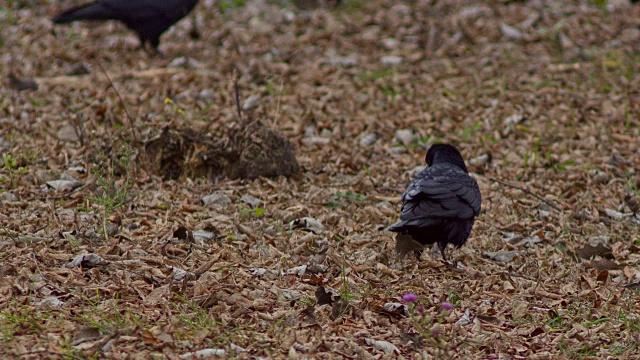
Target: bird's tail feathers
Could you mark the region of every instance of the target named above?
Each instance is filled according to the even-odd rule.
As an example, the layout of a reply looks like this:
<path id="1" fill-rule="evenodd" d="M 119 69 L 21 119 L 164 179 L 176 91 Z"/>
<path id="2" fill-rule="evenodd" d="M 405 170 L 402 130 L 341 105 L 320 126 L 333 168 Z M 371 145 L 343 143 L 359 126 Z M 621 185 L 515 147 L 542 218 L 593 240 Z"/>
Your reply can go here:
<path id="1" fill-rule="evenodd" d="M 443 219 L 433 218 L 421 218 L 417 218 L 409 219 L 400 221 L 386 228 L 390 231 L 397 232 L 401 232 L 405 231 L 410 228 L 427 228 L 441 223 Z"/>
<path id="2" fill-rule="evenodd" d="M 406 222 L 407 221 L 401 221 L 392 225 L 387 228 L 388 231 L 397 232 L 402 232 L 403 229 Z"/>
<path id="3" fill-rule="evenodd" d="M 402 220 L 388 227 L 387 230 L 395 232 L 404 232 L 406 229 L 407 224 L 407 220 Z"/>

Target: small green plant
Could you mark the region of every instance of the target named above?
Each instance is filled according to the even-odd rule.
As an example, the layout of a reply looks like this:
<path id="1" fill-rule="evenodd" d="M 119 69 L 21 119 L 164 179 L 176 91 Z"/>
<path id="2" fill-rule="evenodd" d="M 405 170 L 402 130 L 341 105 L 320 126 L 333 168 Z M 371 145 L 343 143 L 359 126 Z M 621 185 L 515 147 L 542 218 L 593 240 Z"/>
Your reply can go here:
<path id="1" fill-rule="evenodd" d="M 70 232 L 63 232 L 62 234 L 65 239 L 69 241 L 70 242 L 68 243 L 74 247 L 79 247 L 81 244 L 79 240 Z"/>
<path id="2" fill-rule="evenodd" d="M 341 276 L 342 282 L 340 292 L 341 299 L 348 300 L 352 299 L 356 297 L 356 295 L 352 294 L 351 291 L 348 279 L 347 280 L 346 269 L 346 264 L 343 262 L 341 266 Z"/>
<path id="3" fill-rule="evenodd" d="M 45 310 L 40 310 L 34 311 L 32 307 L 21 304 L 13 301 L 10 305 L 0 311 L 0 341 L 9 341 L 17 334 L 32 334 L 34 335 L 44 333 L 49 326 L 57 326 L 64 317 L 55 311 Z"/>
<path id="4" fill-rule="evenodd" d="M 126 172 L 122 183 L 116 185 L 116 178 L 112 167 L 109 171 L 105 172 L 102 168 L 95 166 L 93 170 L 97 177 L 97 184 L 101 190 L 100 195 L 89 197 L 90 201 L 103 207 L 103 216 L 102 221 L 105 240 L 108 240 L 107 220 L 110 215 L 131 200 L 131 190 L 133 186 L 133 179 L 131 175 L 130 170 L 133 152 L 130 148 L 125 146 L 121 154 L 117 158 L 118 166 Z"/>
<path id="5" fill-rule="evenodd" d="M 176 318 L 179 323 L 191 329 L 209 329 L 214 328 L 220 324 L 218 320 L 216 320 L 214 316 L 194 302 L 190 301 L 178 294 L 174 294 L 177 298 L 179 302 L 173 303 L 174 308 L 178 311 L 179 314 Z"/>
<path id="6" fill-rule="evenodd" d="M 2 14 L 3 20 L 7 25 L 16 25 L 18 17 L 17 12 L 13 9 L 15 5 L 14 2 L 16 1 L 7 1 L 4 5 L 0 5 L 0 14 Z M 4 37 L 0 37 L 0 45 L 4 46 Z"/>
<path id="7" fill-rule="evenodd" d="M 9 174 L 9 188 L 13 188 L 16 187 L 21 176 L 25 174 L 28 170 L 28 166 L 20 166 L 18 162 L 15 157 L 11 154 L 3 154 L 2 159 L 3 168 L 7 170 Z M 0 182 L 7 181 L 3 178 L 0 178 Z"/>
<path id="8" fill-rule="evenodd" d="M 377 70 L 367 72 L 358 74 L 358 77 L 361 81 L 368 82 L 392 76 L 396 73 L 395 72 L 394 70 L 390 68 L 385 67 Z"/>
<path id="9" fill-rule="evenodd" d="M 603 8 L 607 6 L 608 2 L 605 0 L 592 0 L 589 2 L 597 7 L 599 7 Z"/>
<path id="10" fill-rule="evenodd" d="M 204 330 L 211 332 L 211 343 L 216 347 L 225 347 L 232 343 L 242 346 L 253 341 L 256 334 L 240 324 L 232 326 L 226 326 L 217 319 L 216 313 L 204 308 L 197 303 L 189 300 L 177 293 L 173 294 L 176 300 L 171 302 L 176 314 L 175 319 L 176 323 L 181 326 L 175 328 L 175 337 L 178 339 L 190 339 L 195 331 Z M 272 326 L 277 327 L 284 318 L 280 318 Z M 233 356 L 233 349 L 230 349 L 230 355 Z"/>
<path id="11" fill-rule="evenodd" d="M 308 307 L 313 306 L 316 304 L 315 300 L 310 297 L 305 295 L 305 296 L 302 297 L 297 301 L 300 305 Z"/>
<path id="12" fill-rule="evenodd" d="M 574 165 L 576 162 L 575 160 L 571 159 L 564 161 L 555 165 L 555 168 L 559 171 L 565 171 L 567 167 Z"/>
<path id="13" fill-rule="evenodd" d="M 221 14 L 224 14 L 227 10 L 237 8 L 241 8 L 245 6 L 245 1 L 243 0 L 222 0 L 218 2 L 218 9 Z"/>
<path id="14" fill-rule="evenodd" d="M 639 317 L 634 313 L 630 313 L 621 309 L 620 309 L 618 313 L 618 319 L 624 326 L 627 330 L 636 332 L 640 331 L 640 324 Z M 630 299 L 633 297 L 634 299 L 640 296 L 640 291 L 635 290 L 632 294 L 628 295 Z"/>
<path id="15" fill-rule="evenodd" d="M 539 153 L 538 153 L 534 150 L 535 151 L 526 150 L 524 154 L 523 160 L 524 162 L 524 168 L 530 168 L 535 169 L 539 160 Z"/>
<path id="16" fill-rule="evenodd" d="M 284 87 L 283 80 L 278 81 L 276 77 L 274 76 L 270 76 L 266 81 L 265 87 L 268 94 L 271 95 L 281 95 L 283 91 Z"/>
<path id="17" fill-rule="evenodd" d="M 248 207 L 241 207 L 239 210 L 240 214 L 240 218 L 244 220 L 248 220 L 252 217 L 261 217 L 265 215 L 266 211 L 266 209 L 261 207 L 252 208 Z"/>
<path id="18" fill-rule="evenodd" d="M 629 191 L 633 192 L 636 196 L 640 196 L 640 190 L 636 185 L 635 181 L 631 177 L 627 177 L 626 185 Z"/>
<path id="19" fill-rule="evenodd" d="M 583 359 L 587 358 L 596 354 L 595 350 L 586 345 L 578 347 L 573 347 L 564 339 L 557 344 L 559 350 L 564 353 L 570 358 L 577 359 Z"/>
<path id="20" fill-rule="evenodd" d="M 469 139 L 475 136 L 477 136 L 478 131 L 481 129 L 483 124 L 482 121 L 477 121 L 470 127 L 466 127 L 463 129 L 461 137 L 464 139 Z"/>
<path id="21" fill-rule="evenodd" d="M 636 342 L 632 342 L 628 344 L 615 343 L 610 346 L 610 348 L 611 354 L 615 356 L 622 355 L 628 352 L 632 352 L 638 348 L 638 344 Z"/>
<path id="22" fill-rule="evenodd" d="M 611 320 L 611 319 L 604 317 L 606 318 L 601 318 L 593 321 L 589 321 L 584 324 L 586 328 L 590 328 L 599 324 L 607 322 Z"/>
<path id="23" fill-rule="evenodd" d="M 450 291 L 448 294 L 447 298 L 449 302 L 450 302 L 454 305 L 456 305 L 462 300 L 463 296 L 454 292 L 455 291 Z"/>
<path id="24" fill-rule="evenodd" d="M 366 164 L 363 164 L 363 168 L 365 172 L 365 173 L 367 176 L 371 176 L 371 172 L 369 168 Z"/>
<path id="25" fill-rule="evenodd" d="M 402 95 L 406 95 L 410 94 L 406 91 L 400 91 L 396 90 L 394 86 L 385 84 L 381 86 L 381 90 L 382 94 L 386 97 L 390 97 L 392 102 L 395 102 L 398 96 Z"/>
<path id="26" fill-rule="evenodd" d="M 429 135 L 420 136 L 418 140 L 418 144 L 426 150 L 428 148 L 428 144 L 442 143 L 447 141 L 444 137 L 432 134 L 427 134 Z"/>
<path id="27" fill-rule="evenodd" d="M 15 168 L 17 167 L 17 163 L 13 155 L 9 154 L 3 154 L 3 164 L 4 168 L 11 169 Z"/>
<path id="28" fill-rule="evenodd" d="M 168 107 L 174 108 L 177 115 L 184 116 L 184 109 L 177 105 L 174 101 L 167 97 L 164 101 L 164 104 Z"/>
<path id="29" fill-rule="evenodd" d="M 363 7 L 366 2 L 365 0 L 346 0 L 343 2 L 343 6 L 344 10 L 355 11 L 355 10 L 359 10 Z"/>
<path id="30" fill-rule="evenodd" d="M 335 208 L 348 205 L 341 200 L 346 200 L 349 202 L 364 202 L 368 201 L 367 197 L 363 195 L 356 192 L 348 191 L 345 192 L 339 191 L 336 194 L 330 197 L 330 202 L 325 206 L 329 208 Z"/>

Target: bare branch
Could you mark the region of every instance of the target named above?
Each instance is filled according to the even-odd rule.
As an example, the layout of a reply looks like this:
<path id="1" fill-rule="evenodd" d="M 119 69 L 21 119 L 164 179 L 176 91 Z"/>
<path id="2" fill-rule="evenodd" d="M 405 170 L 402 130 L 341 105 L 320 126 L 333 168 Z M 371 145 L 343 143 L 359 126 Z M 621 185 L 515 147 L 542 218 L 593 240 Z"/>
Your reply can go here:
<path id="1" fill-rule="evenodd" d="M 507 183 L 497 179 L 489 177 L 486 178 L 490 180 L 498 183 L 507 187 L 519 190 L 543 202 L 554 209 L 559 210 L 557 211 L 562 211 L 562 209 L 545 199 L 540 196 L 533 193 L 530 189 L 521 187 Z"/>
<path id="2" fill-rule="evenodd" d="M 134 142 L 138 144 L 138 142 L 135 130 L 133 124 L 133 120 L 129 113 L 125 103 L 122 98 L 119 92 L 115 87 L 109 76 L 106 72 L 102 66 L 100 61 L 96 62 L 107 79 L 111 88 L 114 90 L 125 112 L 133 138 Z"/>

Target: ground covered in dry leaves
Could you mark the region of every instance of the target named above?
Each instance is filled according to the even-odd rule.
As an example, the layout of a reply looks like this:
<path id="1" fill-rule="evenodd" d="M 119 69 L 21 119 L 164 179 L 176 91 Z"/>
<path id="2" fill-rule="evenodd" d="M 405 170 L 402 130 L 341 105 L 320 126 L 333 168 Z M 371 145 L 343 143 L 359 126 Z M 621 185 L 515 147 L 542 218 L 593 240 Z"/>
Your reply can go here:
<path id="1" fill-rule="evenodd" d="M 191 39 L 192 16 L 182 21 L 162 36 L 163 59 L 139 50 L 136 35 L 114 22 L 53 27 L 48 17 L 77 1 L 31 1 L 2 2 L 0 121 L 0 358 L 195 358 L 199 355 L 239 358 L 359 358 L 572 359 L 637 358 L 640 327 L 638 298 L 640 285 L 639 190 L 640 8 L 625 1 L 346 1 L 340 6 L 312 6 L 314 1 L 202 1 L 194 11 L 201 39 Z M 452 142 L 460 148 L 483 193 L 482 211 L 467 245 L 459 250 L 448 249 L 449 265 L 425 252 L 421 262 L 394 255 L 394 238 L 383 229 L 397 220 L 401 194 L 431 143 Z M 145 151 L 163 132 L 188 130 L 215 143 L 226 134 L 251 129 L 255 120 L 289 139 L 300 173 L 291 177 L 244 179 L 194 171 L 199 145 L 186 137 Z M 176 152 L 174 168 L 149 167 L 149 153 Z M 236 77 L 243 119 L 237 114 L 234 91 Z"/>

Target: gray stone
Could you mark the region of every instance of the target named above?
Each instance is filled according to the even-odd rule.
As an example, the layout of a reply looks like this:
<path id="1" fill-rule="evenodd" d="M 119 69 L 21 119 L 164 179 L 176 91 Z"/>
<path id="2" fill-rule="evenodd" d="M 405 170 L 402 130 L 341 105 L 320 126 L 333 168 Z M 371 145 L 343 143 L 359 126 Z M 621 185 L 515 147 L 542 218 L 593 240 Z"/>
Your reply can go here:
<path id="1" fill-rule="evenodd" d="M 401 64 L 404 60 L 402 57 L 398 56 L 384 56 L 380 58 L 380 61 L 383 65 L 388 66 L 393 66 Z"/>
<path id="2" fill-rule="evenodd" d="M 372 134 L 366 134 L 361 138 L 360 143 L 361 146 L 368 146 L 374 144 L 377 140 L 377 135 L 374 133 L 370 133 Z"/>
<path id="3" fill-rule="evenodd" d="M 18 197 L 14 194 L 9 192 L 6 192 L 1 194 L 7 202 L 14 202 L 18 201 Z"/>
<path id="4" fill-rule="evenodd" d="M 214 192 L 213 194 L 207 195 L 202 198 L 202 201 L 205 206 L 217 205 L 218 206 L 224 207 L 228 207 L 232 202 L 229 196 L 228 196 L 223 192 Z"/>
<path id="5" fill-rule="evenodd" d="M 240 201 L 249 205 L 254 208 L 257 207 L 258 207 L 262 204 L 262 200 L 259 199 L 250 195 L 243 195 L 240 200 Z"/>
<path id="6" fill-rule="evenodd" d="M 45 184 L 51 188 L 55 190 L 57 190 L 70 191 L 83 185 L 84 183 L 80 181 L 74 180 L 52 180 L 54 181 L 49 181 Z"/>
<path id="7" fill-rule="evenodd" d="M 409 145 L 414 141 L 415 137 L 415 136 L 412 130 L 408 129 L 399 129 L 401 130 L 396 130 L 395 135 L 398 140 L 405 146 Z"/>
<path id="8" fill-rule="evenodd" d="M 195 230 L 197 231 L 193 231 L 193 235 L 194 241 L 201 243 L 205 243 L 211 241 L 215 238 L 215 233 L 210 231 L 204 230 Z"/>
<path id="9" fill-rule="evenodd" d="M 340 66 L 347 67 L 356 66 L 358 63 L 358 59 L 353 55 L 343 56 L 339 56 L 335 55 L 337 56 L 332 56 L 328 57 L 325 61 L 326 64 L 329 64 L 335 66 Z"/>

